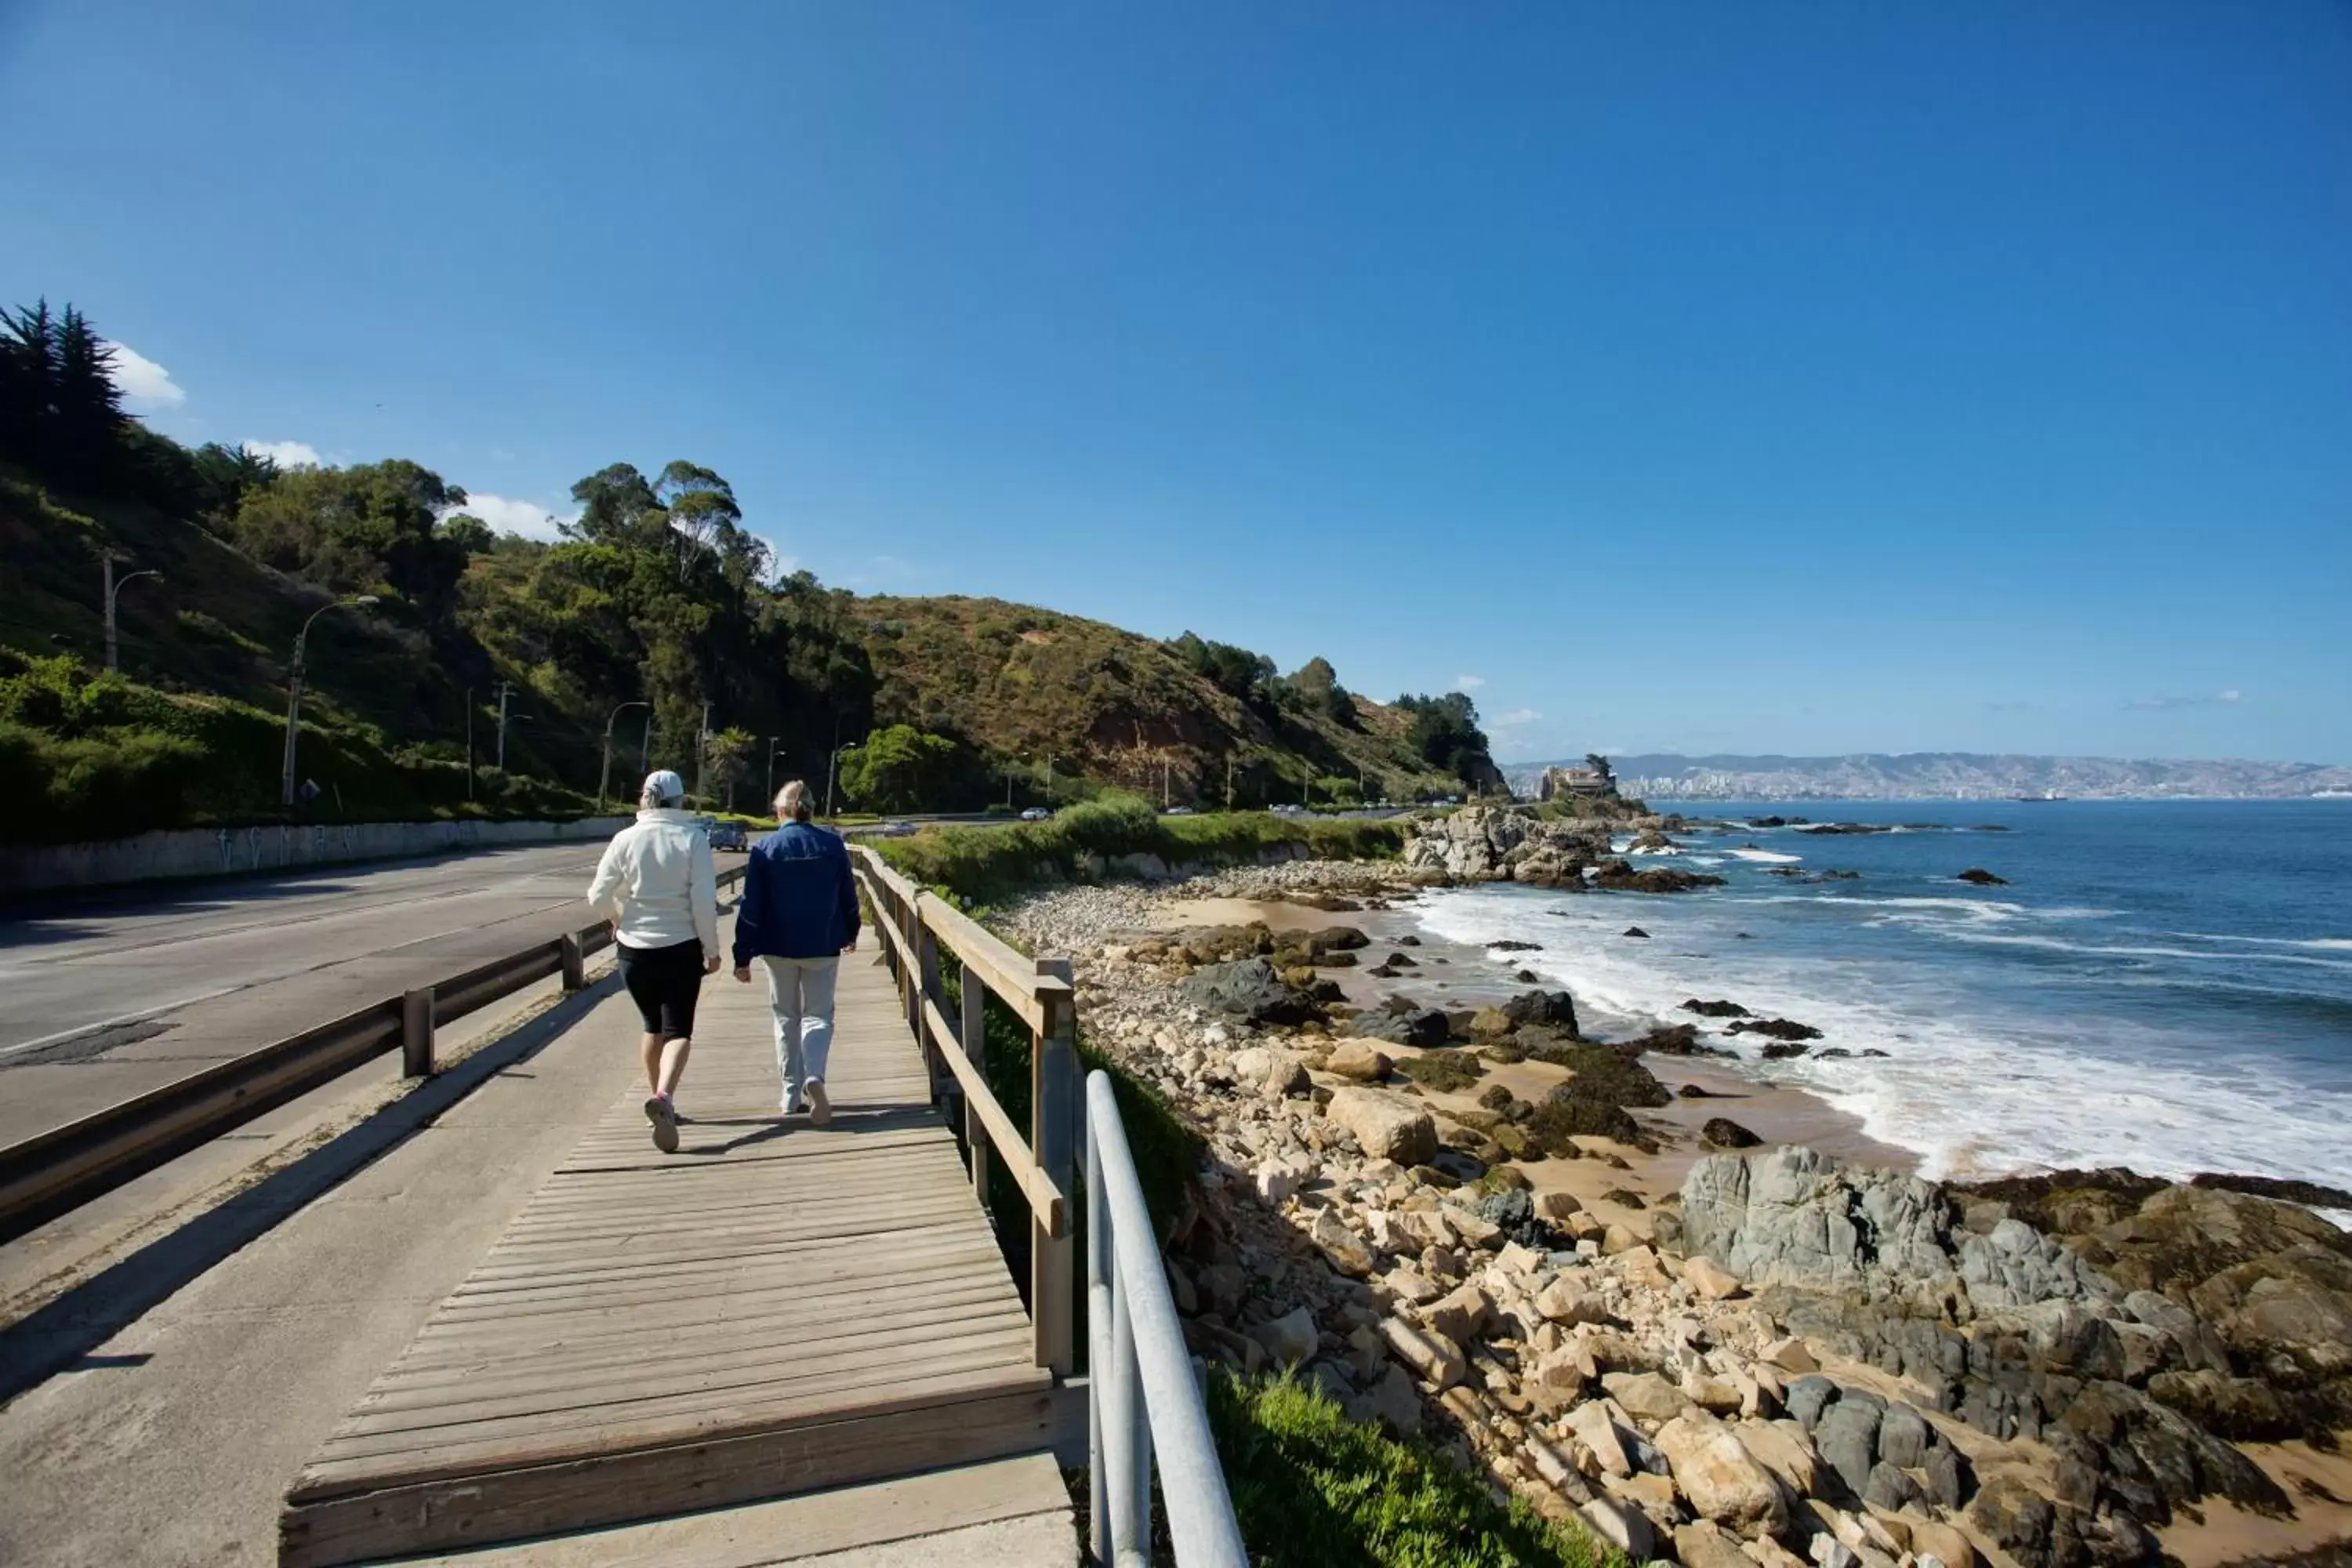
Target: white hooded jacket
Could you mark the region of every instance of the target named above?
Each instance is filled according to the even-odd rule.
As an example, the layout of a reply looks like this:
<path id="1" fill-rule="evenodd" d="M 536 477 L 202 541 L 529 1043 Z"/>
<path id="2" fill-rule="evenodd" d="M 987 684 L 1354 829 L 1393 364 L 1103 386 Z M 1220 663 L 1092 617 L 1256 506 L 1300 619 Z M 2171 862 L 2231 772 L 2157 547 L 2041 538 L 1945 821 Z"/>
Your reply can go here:
<path id="1" fill-rule="evenodd" d="M 706 957 L 719 953 L 715 875 L 709 839 L 688 812 L 674 807 L 640 810 L 636 821 L 618 833 L 608 846 L 588 890 L 587 901 L 593 911 L 614 922 L 619 941 L 627 947 L 641 950 L 666 948 L 698 939 Z"/>

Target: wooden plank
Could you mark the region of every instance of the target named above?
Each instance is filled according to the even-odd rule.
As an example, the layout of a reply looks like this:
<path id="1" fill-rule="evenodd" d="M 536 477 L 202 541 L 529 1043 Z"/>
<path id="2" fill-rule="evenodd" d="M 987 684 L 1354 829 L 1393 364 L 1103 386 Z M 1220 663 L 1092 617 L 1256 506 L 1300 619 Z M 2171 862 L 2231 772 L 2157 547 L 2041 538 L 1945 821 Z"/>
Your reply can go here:
<path id="1" fill-rule="evenodd" d="M 516 1421 L 496 1428 L 486 1424 L 443 1429 L 431 1444 L 398 1440 L 409 1434 L 391 1434 L 385 1441 L 331 1442 L 304 1471 L 302 1489 L 315 1486 L 364 1488 L 466 1475 L 481 1475 L 704 1439 L 735 1430 L 761 1430 L 890 1412 L 987 1394 L 1049 1384 L 1041 1373 L 1024 1379 L 998 1366 L 971 1366 L 941 1362 L 914 1375 L 877 1377 L 866 1368 L 845 1372 L 793 1397 L 756 1401 L 706 1400 L 663 1411 L 659 1418 L 635 1423 L 621 1439 L 581 1410 L 560 1411 L 552 1426 L 527 1427 Z"/>

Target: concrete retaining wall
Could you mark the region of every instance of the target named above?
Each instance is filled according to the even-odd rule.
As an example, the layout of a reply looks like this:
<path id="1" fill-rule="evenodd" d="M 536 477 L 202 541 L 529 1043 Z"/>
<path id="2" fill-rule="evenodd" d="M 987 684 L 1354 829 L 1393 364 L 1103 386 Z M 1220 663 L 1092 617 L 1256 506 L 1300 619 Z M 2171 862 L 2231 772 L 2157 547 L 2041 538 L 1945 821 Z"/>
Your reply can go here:
<path id="1" fill-rule="evenodd" d="M 58 889 L 82 888 L 425 855 L 497 846 L 605 840 L 633 819 L 625 815 L 558 823 L 447 821 L 151 831 L 125 839 L 53 846 L 0 847 L 0 898 Z"/>

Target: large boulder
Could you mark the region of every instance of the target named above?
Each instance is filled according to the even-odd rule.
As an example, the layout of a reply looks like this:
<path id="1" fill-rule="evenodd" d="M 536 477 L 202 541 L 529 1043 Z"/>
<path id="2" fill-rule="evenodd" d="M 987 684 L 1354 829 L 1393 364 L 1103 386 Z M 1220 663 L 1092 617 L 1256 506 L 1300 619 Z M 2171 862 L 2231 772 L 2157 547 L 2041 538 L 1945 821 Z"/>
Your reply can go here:
<path id="1" fill-rule="evenodd" d="M 1202 966 L 1179 983 L 1176 990 L 1181 1001 L 1210 1012 L 1239 1016 L 1256 1024 L 1300 1025 L 1320 1016 L 1318 1006 L 1308 994 L 1285 983 L 1269 962 L 1261 957 Z"/>
<path id="2" fill-rule="evenodd" d="M 1531 990 L 1515 996 L 1504 1004 L 1500 1010 L 1514 1028 L 1533 1026 L 1553 1028 L 1571 1036 L 1578 1034 L 1578 1020 L 1573 995 L 1566 990 Z"/>
<path id="3" fill-rule="evenodd" d="M 1350 1037 L 1334 1042 L 1323 1064 L 1323 1070 L 1332 1076 L 1360 1083 L 1375 1082 L 1385 1077 L 1392 1065 L 1391 1058 L 1370 1039 Z"/>
<path id="4" fill-rule="evenodd" d="M 1444 1046 L 1451 1036 L 1451 1023 L 1445 1012 L 1432 1008 L 1409 1007 L 1402 1010 L 1381 1009 L 1366 1012 L 1350 1020 L 1349 1026 L 1360 1038 L 1426 1048 Z"/>
<path id="5" fill-rule="evenodd" d="M 1789 1524 L 1788 1501 L 1774 1476 L 1748 1451 L 1731 1428 L 1711 1415 L 1694 1411 L 1667 1421 L 1657 1433 L 1654 1444 L 1667 1460 L 1676 1487 L 1699 1515 L 1741 1533 L 1779 1535 Z"/>
<path id="6" fill-rule="evenodd" d="M 1693 1165 L 1683 1184 L 1683 1243 L 1687 1253 L 1710 1257 L 1752 1287 L 1781 1285 L 1887 1295 L 1930 1303 L 1957 1292 L 1960 1284 L 1948 1241 L 1957 1217 L 1942 1190 L 1919 1178 L 1872 1168 L 1849 1167 L 1803 1146 L 1782 1146 L 1754 1152 L 1710 1155 Z"/>
<path id="7" fill-rule="evenodd" d="M 1406 1166 L 1426 1163 L 1437 1153 L 1438 1141 L 1433 1117 L 1425 1107 L 1402 1096 L 1370 1089 L 1349 1086 L 1335 1090 L 1324 1114 L 1353 1134 L 1367 1157 L 1391 1159 Z"/>

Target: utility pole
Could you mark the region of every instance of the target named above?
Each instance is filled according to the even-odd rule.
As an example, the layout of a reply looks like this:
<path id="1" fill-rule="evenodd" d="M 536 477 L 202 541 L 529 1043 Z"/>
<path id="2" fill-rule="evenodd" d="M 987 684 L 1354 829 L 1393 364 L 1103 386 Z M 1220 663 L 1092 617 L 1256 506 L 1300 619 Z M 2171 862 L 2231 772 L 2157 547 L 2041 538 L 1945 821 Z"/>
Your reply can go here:
<path id="1" fill-rule="evenodd" d="M 635 707 L 646 707 L 650 710 L 650 704 L 644 701 L 627 701 L 618 705 L 610 712 L 604 731 L 598 800 L 600 813 L 604 809 L 608 791 L 610 757 L 614 722 L 621 712 Z"/>
<path id="2" fill-rule="evenodd" d="M 499 712 L 496 739 L 496 769 L 503 773 L 505 770 L 504 755 L 506 733 L 509 718 L 509 702 L 512 688 L 512 682 L 502 680 L 498 683 Z"/>
<path id="3" fill-rule="evenodd" d="M 705 797 L 708 754 L 711 734 L 709 726 L 712 703 L 707 700 L 704 704 L 700 729 L 698 738 L 695 795 L 698 800 Z"/>
<path id="4" fill-rule="evenodd" d="M 161 581 L 163 574 L 157 570 L 144 570 L 128 574 L 118 582 L 112 574 L 115 561 L 128 559 L 110 546 L 100 550 L 103 586 L 105 667 L 110 674 L 119 672 L 117 603 L 121 589 L 141 577 L 153 577 Z"/>
<path id="5" fill-rule="evenodd" d="M 475 689 L 470 685 L 466 689 L 465 708 L 465 726 L 467 758 L 467 799 L 470 802 L 475 799 L 477 764 L 474 732 L 475 703 Z"/>
<path id="6" fill-rule="evenodd" d="M 1228 812 L 1233 811 L 1234 797 L 1234 761 L 1230 752 L 1226 759 L 1225 773 L 1225 805 Z"/>
<path id="7" fill-rule="evenodd" d="M 1053 757 L 1050 752 L 1045 756 L 1045 792 L 1047 804 L 1051 805 L 1053 790 Z"/>

